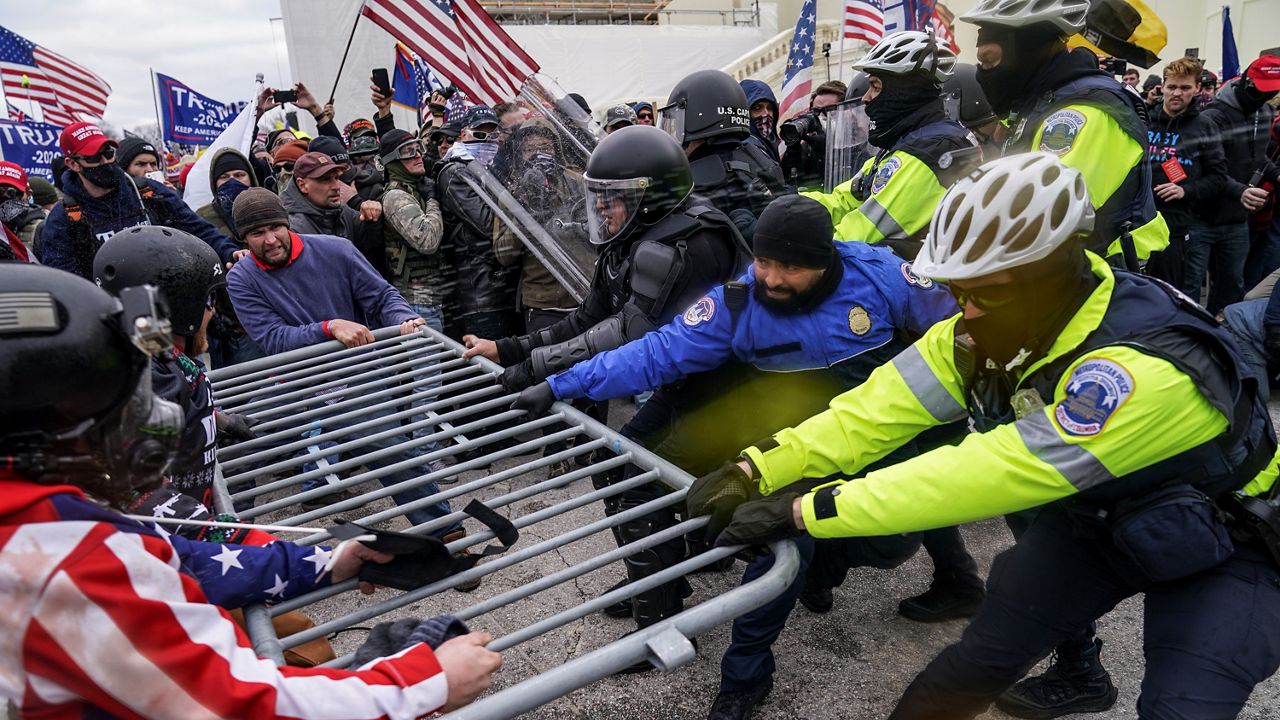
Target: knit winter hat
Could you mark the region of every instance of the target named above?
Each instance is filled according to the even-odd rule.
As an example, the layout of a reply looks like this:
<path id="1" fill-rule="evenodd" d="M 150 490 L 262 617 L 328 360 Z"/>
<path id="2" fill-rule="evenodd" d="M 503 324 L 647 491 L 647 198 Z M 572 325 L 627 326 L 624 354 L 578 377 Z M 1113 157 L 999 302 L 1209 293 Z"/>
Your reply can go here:
<path id="1" fill-rule="evenodd" d="M 150 142 L 142 138 L 129 136 L 125 138 L 120 142 L 117 154 L 117 164 L 126 170 L 137 156 L 143 154 L 149 154 L 155 157 L 159 166 L 163 157 L 162 153 Z"/>
<path id="2" fill-rule="evenodd" d="M 31 190 L 36 204 L 41 206 L 55 203 L 59 200 L 57 192 L 52 184 L 48 181 L 39 177 L 31 177 L 29 180 Z"/>
<path id="3" fill-rule="evenodd" d="M 211 171 L 211 177 L 216 179 L 224 173 L 234 170 L 241 170 L 247 172 L 252 178 L 253 172 L 249 165 L 242 156 L 234 152 L 224 152 L 217 157 L 212 166 Z"/>
<path id="4" fill-rule="evenodd" d="M 273 155 L 273 163 L 278 164 L 284 162 L 295 162 L 307 152 L 308 145 L 306 141 L 300 140 L 294 140 L 276 149 Z"/>
<path id="5" fill-rule="evenodd" d="M 244 190 L 237 196 L 232 208 L 232 214 L 236 232 L 242 238 L 255 229 L 268 225 L 281 224 L 288 226 L 289 220 L 281 200 L 276 193 L 264 188 L 255 187 Z"/>
<path id="6" fill-rule="evenodd" d="M 753 254 L 787 264 L 805 268 L 826 269 L 834 252 L 833 231 L 830 213 L 818 201 L 798 195 L 786 195 L 772 201 L 761 214 L 755 228 L 753 242 Z"/>

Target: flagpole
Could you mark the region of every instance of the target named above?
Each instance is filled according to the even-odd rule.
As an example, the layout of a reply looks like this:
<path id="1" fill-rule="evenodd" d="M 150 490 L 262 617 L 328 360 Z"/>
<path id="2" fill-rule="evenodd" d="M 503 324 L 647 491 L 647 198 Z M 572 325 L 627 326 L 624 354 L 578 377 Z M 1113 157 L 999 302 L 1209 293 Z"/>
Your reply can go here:
<path id="1" fill-rule="evenodd" d="M 355 32 L 362 14 L 363 4 L 363 0 L 357 10 L 357 15 L 343 53 L 330 95 L 329 99 L 329 103 L 333 103 L 341 74 L 345 65 L 349 50 L 353 41 Z"/>
<path id="2" fill-rule="evenodd" d="M 157 121 L 157 131 L 159 136 L 160 144 L 167 150 L 164 140 L 164 128 L 158 102 L 158 90 L 155 73 L 153 68 L 149 66 L 149 70 L 151 77 L 151 86 L 153 98 L 153 105 Z M 161 164 L 164 164 L 164 158 L 160 158 Z"/>
<path id="3" fill-rule="evenodd" d="M 840 31 L 841 34 L 838 58 L 838 75 L 836 79 L 843 82 L 843 72 L 845 68 L 845 55 L 846 31 L 847 15 L 848 11 L 846 6 L 841 20 Z"/>

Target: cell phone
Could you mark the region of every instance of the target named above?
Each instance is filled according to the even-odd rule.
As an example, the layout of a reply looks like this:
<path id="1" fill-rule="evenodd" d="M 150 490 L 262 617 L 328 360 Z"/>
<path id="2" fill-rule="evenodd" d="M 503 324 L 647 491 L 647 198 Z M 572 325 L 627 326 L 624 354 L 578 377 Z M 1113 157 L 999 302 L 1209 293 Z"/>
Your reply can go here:
<path id="1" fill-rule="evenodd" d="M 289 103 L 296 102 L 297 98 L 297 94 L 296 90 L 278 90 L 273 92 L 273 100 L 278 103 Z"/>
<path id="2" fill-rule="evenodd" d="M 1185 49 L 1184 57 L 1194 58 L 1199 59 L 1199 47 L 1190 47 Z"/>
<path id="3" fill-rule="evenodd" d="M 374 68 L 371 77 L 373 82 L 377 87 L 380 94 L 385 97 L 389 98 L 393 94 L 388 71 L 386 68 Z"/>
<path id="4" fill-rule="evenodd" d="M 155 170 L 157 171 L 152 171 L 145 174 L 146 178 L 163 184 L 166 180 L 165 172 L 161 170 Z"/>

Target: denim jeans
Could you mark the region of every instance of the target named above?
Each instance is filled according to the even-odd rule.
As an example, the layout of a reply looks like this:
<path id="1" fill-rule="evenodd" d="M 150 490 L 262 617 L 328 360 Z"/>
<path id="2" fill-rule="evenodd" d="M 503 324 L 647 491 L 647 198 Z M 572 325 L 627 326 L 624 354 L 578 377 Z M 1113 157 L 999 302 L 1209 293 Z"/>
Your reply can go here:
<path id="1" fill-rule="evenodd" d="M 429 305 L 421 305 L 410 303 L 411 309 L 422 317 L 430 328 L 439 332 L 443 333 L 443 311 L 441 307 Z M 437 427 L 428 426 L 413 431 L 413 437 L 416 439 L 437 431 Z M 439 387 L 439 383 L 420 386 L 414 390 L 414 394 L 427 393 Z M 423 452 L 432 452 L 446 446 L 442 443 L 434 442 L 423 447 Z M 436 397 L 426 397 L 413 402 L 413 407 L 418 408 L 437 399 Z M 416 422 L 426 417 L 416 415 L 411 419 Z"/>
<path id="2" fill-rule="evenodd" d="M 364 464 L 371 470 L 377 470 L 402 461 L 411 461 L 421 457 L 427 450 L 420 448 L 406 448 L 409 438 L 404 434 L 393 434 L 379 440 L 373 441 L 356 451 L 361 454 L 392 449 L 397 451 L 378 460 L 367 460 Z M 389 420 L 363 431 L 358 435 L 349 435 L 308 446 L 306 452 L 315 459 L 304 464 L 303 471 L 309 472 L 323 466 L 338 463 L 337 455 L 314 457 L 338 444 L 363 436 L 370 436 L 400 427 L 398 422 Z M 304 438 L 341 429 L 353 424 L 374 420 L 390 415 L 394 409 L 373 409 L 346 421 L 320 420 L 304 433 Z M 406 517 L 414 525 L 422 524 L 451 513 L 448 501 L 440 501 L 406 513 Z M 403 505 L 439 493 L 438 485 L 433 481 L 396 493 L 393 498 L 397 505 Z M 384 488 L 429 472 L 424 462 L 378 478 Z M 332 474 L 322 479 L 315 479 L 305 482 L 302 487 L 303 491 L 321 487 L 327 483 L 336 483 L 339 479 Z M 443 536 L 461 526 L 436 531 L 434 535 Z"/>
<path id="3" fill-rule="evenodd" d="M 1224 310 L 1224 324 L 1234 337 L 1243 357 L 1259 380 L 1259 390 L 1264 401 L 1269 400 L 1269 390 L 1267 356 L 1265 345 L 1264 317 L 1269 300 L 1268 298 L 1259 298 L 1229 305 Z"/>
<path id="4" fill-rule="evenodd" d="M 209 347 L 210 369 L 217 369 L 264 357 L 265 353 L 246 333 L 230 338 L 209 338 Z"/>
<path id="5" fill-rule="evenodd" d="M 1210 288 L 1206 308 L 1215 315 L 1226 306 L 1241 300 L 1244 294 L 1244 267 L 1249 249 L 1249 236 L 1247 224 L 1242 223 L 1213 226 L 1193 218 L 1185 248 L 1186 269 L 1182 291 L 1194 299 L 1201 298 L 1201 286 L 1207 270 L 1210 274 Z"/>

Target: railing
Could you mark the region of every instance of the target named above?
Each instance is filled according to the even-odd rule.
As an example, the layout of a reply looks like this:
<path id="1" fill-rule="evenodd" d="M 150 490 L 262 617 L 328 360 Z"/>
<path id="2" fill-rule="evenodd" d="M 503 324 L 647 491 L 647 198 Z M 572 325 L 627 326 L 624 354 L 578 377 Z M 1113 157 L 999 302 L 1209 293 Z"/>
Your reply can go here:
<path id="1" fill-rule="evenodd" d="M 485 360 L 462 360 L 462 346 L 429 328 L 405 337 L 390 327 L 375 332 L 375 343 L 347 350 L 334 341 L 211 372 L 219 407 L 257 419 L 259 437 L 221 450 L 215 486 L 217 510 L 277 526 L 318 526 L 336 518 L 403 530 L 408 515 L 442 501 L 477 499 L 507 517 L 524 534 L 510 551 L 456 574 L 406 592 L 385 591 L 361 608 L 361 597 L 343 593 L 357 584 L 351 580 L 275 604 L 245 608 L 247 630 L 259 655 L 281 662 L 286 649 L 373 621 L 447 613 L 468 622 L 497 612 L 496 620 L 476 623 L 495 635 L 491 650 L 555 641 L 555 630 L 732 555 L 741 548 L 717 548 L 595 597 L 579 589 L 580 578 L 607 568 L 624 578 L 623 559 L 706 526 L 706 518 L 691 519 L 619 548 L 612 542 L 612 528 L 682 502 L 691 476 L 570 406 L 559 402 L 540 418 L 508 407 L 515 398 L 495 381 L 501 369 Z M 543 667 L 445 718 L 479 720 L 513 717 L 645 659 L 666 672 L 696 656 L 689 639 L 775 598 L 794 580 L 799 560 L 793 543 L 775 543 L 776 563 L 762 578 L 701 602 L 672 617 L 550 667 Z M 672 490 L 644 504 L 606 516 L 600 501 L 658 481 Z M 302 608 L 318 620 L 317 627 L 283 638 L 275 636 L 271 616 Z M 410 525 L 407 533 L 437 533 L 470 520 L 463 512 L 453 512 Z M 491 542 L 493 532 L 472 530 L 446 546 L 454 553 Z M 316 545 L 332 538 L 323 527 L 295 542 Z M 353 655 L 347 639 L 332 667 L 347 667 Z M 479 578 L 485 582 L 472 596 L 449 591 Z M 590 476 L 614 471 L 616 483 L 593 486 Z M 570 462 L 564 475 L 544 471 L 563 461 Z M 404 494 L 417 488 L 431 494 L 413 501 Z M 502 635 L 516 617 L 531 621 Z M 437 492 L 434 482 L 456 482 Z M 504 684 L 516 669 L 503 670 Z"/>
<path id="2" fill-rule="evenodd" d="M 722 69 L 739 81 L 750 78 L 771 81 L 770 73 L 780 79 L 787 60 L 794 29 L 789 27 L 765 42 L 726 65 Z M 813 75 L 815 83 L 827 79 L 826 61 L 821 52 L 822 43 L 831 43 L 833 54 L 837 49 L 840 41 L 841 23 L 836 20 L 819 20 L 816 24 L 816 34 Z M 838 77 L 838 69 L 831 74 Z"/>

